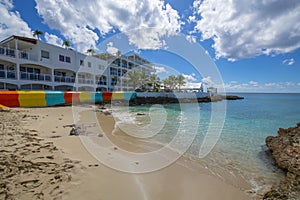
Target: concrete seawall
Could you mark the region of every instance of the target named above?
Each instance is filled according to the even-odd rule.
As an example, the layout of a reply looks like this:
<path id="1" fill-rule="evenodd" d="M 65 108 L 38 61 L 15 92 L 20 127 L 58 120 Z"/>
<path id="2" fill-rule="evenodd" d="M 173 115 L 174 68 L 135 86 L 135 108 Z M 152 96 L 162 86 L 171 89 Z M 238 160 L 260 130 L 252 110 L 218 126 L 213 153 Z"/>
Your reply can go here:
<path id="1" fill-rule="evenodd" d="M 61 105 L 66 105 L 74 103 L 97 103 L 115 101 L 121 100 L 124 101 L 130 101 L 136 97 L 136 92 L 78 92 L 68 91 L 62 92 L 64 91 L 0 91 L 0 104 L 9 107 L 43 107 Z"/>
<path id="2" fill-rule="evenodd" d="M 179 103 L 206 102 L 211 102 L 225 100 L 235 100 L 242 99 L 244 97 L 219 95 L 211 96 L 207 93 L 150 93 L 122 92 L 94 92 L 54 91 L 0 91 L 0 105 L 11 107 L 44 107 L 62 105 L 68 105 L 74 103 L 109 103 L 113 101 L 126 105 L 127 105 L 129 101 L 129 105 L 157 104 Z"/>

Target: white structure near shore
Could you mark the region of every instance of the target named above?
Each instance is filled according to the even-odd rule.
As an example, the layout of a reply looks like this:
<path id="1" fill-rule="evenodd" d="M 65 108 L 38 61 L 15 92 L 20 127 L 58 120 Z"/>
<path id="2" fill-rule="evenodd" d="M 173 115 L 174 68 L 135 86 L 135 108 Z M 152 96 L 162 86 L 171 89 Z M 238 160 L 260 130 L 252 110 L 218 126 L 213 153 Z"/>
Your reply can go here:
<path id="1" fill-rule="evenodd" d="M 146 60 L 134 54 L 132 55 L 113 56 L 109 54 L 91 55 L 86 55 L 70 49 L 48 44 L 36 39 L 18 36 L 12 36 L 0 42 L 0 90 L 63 90 L 86 91 L 126 91 L 134 89 L 124 81 L 124 76 L 128 70 L 135 68 L 149 75 L 154 71 L 152 64 Z"/>

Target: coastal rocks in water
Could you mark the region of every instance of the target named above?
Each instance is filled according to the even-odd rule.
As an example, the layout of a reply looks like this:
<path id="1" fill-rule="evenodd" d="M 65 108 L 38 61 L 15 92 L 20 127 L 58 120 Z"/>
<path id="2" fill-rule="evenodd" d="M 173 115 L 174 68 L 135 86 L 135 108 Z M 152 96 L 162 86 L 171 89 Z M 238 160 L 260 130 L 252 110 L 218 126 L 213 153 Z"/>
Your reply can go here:
<path id="1" fill-rule="evenodd" d="M 300 199 L 300 138 L 300 123 L 298 123 L 296 127 L 285 129 L 280 128 L 278 131 L 278 136 L 268 136 L 266 139 L 266 146 L 270 149 L 275 160 L 276 165 L 280 168 L 286 171 L 286 177 L 282 180 L 278 186 L 273 186 L 271 190 L 264 195 L 264 199 Z"/>
<path id="2" fill-rule="evenodd" d="M 130 100 L 129 104 L 131 105 L 135 105 L 154 104 L 163 104 L 182 103 L 191 103 L 200 102 L 198 103 L 205 102 L 213 102 L 225 100 L 240 100 L 245 98 L 243 97 L 242 97 L 231 95 L 213 95 L 215 96 L 210 96 L 198 98 L 182 98 L 178 99 L 176 98 L 159 96 L 157 97 L 137 97 L 131 100 Z"/>

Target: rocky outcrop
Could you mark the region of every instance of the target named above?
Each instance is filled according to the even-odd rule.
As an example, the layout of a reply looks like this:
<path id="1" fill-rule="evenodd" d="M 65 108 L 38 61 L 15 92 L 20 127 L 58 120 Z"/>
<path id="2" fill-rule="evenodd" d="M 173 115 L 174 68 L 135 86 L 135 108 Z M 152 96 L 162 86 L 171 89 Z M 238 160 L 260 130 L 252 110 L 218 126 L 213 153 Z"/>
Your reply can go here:
<path id="1" fill-rule="evenodd" d="M 137 97 L 130 101 L 130 105 L 135 105 L 154 104 L 163 104 L 180 103 L 205 102 L 213 102 L 225 100 L 240 100 L 245 98 L 243 97 L 236 96 L 230 95 L 231 96 L 219 95 L 214 95 L 216 96 L 211 96 L 203 97 L 195 99 L 191 98 L 182 98 L 180 99 L 168 97 Z"/>
<path id="2" fill-rule="evenodd" d="M 268 136 L 266 139 L 266 145 L 271 151 L 273 157 L 277 166 L 285 171 L 287 176 L 283 179 L 278 186 L 273 186 L 271 190 L 264 195 L 264 199 L 300 199 L 300 123 L 298 123 L 296 127 L 285 129 L 280 128 L 278 131 L 278 136 Z"/>

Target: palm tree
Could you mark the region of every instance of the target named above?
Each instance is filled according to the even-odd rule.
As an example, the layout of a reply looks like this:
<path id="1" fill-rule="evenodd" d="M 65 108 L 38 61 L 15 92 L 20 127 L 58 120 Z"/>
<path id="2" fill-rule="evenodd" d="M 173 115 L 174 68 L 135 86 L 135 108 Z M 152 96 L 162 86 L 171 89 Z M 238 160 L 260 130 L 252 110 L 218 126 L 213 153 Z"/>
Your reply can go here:
<path id="1" fill-rule="evenodd" d="M 160 79 L 156 74 L 152 74 L 151 76 L 150 74 L 149 81 L 148 79 L 150 85 L 152 86 L 153 91 L 159 91 L 160 87 Z"/>
<path id="2" fill-rule="evenodd" d="M 171 88 L 172 90 L 175 89 L 176 85 L 177 85 L 177 81 L 176 76 L 172 75 L 168 77 L 169 81 L 170 90 Z"/>
<path id="3" fill-rule="evenodd" d="M 128 71 L 125 76 L 127 79 L 127 83 L 132 84 L 133 90 L 135 90 L 140 83 L 140 72 L 136 71 L 138 70 L 133 69 L 133 70 Z"/>
<path id="4" fill-rule="evenodd" d="M 170 77 L 167 78 L 163 80 L 163 81 L 165 89 L 173 90 L 172 89 L 172 84 L 173 84 L 171 79 L 170 78 Z"/>
<path id="5" fill-rule="evenodd" d="M 185 77 L 181 74 L 182 75 L 178 75 L 176 78 L 177 81 L 176 81 L 179 88 L 179 92 L 181 87 L 182 86 L 186 84 L 185 79 Z"/>
<path id="6" fill-rule="evenodd" d="M 66 47 L 64 48 L 68 48 L 72 45 L 70 45 L 70 41 L 66 40 L 64 40 L 62 44 L 62 46 Z"/>
<path id="7" fill-rule="evenodd" d="M 119 50 L 117 50 L 116 55 L 118 57 L 120 57 L 122 54 L 123 53 Z"/>
<path id="8" fill-rule="evenodd" d="M 147 82 L 148 84 L 148 80 L 149 78 L 145 72 L 140 72 L 139 75 L 139 86 L 140 84 L 142 86 L 142 90 L 146 90 L 147 89 L 146 86 Z"/>
<path id="9" fill-rule="evenodd" d="M 35 30 L 34 32 L 33 30 L 33 37 L 37 37 L 38 40 L 40 40 L 39 36 L 44 34 L 43 33 L 43 32 L 39 30 Z"/>
<path id="10" fill-rule="evenodd" d="M 87 50 L 86 53 L 88 53 L 90 55 L 94 55 L 95 54 L 95 50 L 91 48 Z"/>

